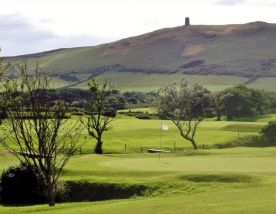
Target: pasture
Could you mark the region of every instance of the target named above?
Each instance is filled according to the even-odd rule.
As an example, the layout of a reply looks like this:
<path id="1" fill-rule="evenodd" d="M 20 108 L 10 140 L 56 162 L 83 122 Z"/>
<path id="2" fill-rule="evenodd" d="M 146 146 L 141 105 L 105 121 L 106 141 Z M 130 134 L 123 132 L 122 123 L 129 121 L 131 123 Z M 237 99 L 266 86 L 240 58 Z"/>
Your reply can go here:
<path id="1" fill-rule="evenodd" d="M 261 77 L 253 81 L 254 82 L 250 81 L 250 78 L 237 76 L 219 75 L 206 75 L 192 74 L 194 75 L 177 73 L 173 74 L 150 74 L 127 72 L 122 72 L 112 71 L 114 72 L 103 73 L 95 77 L 99 82 L 106 81 L 112 83 L 112 87 L 119 90 L 123 92 L 133 91 L 144 92 L 157 91 L 161 86 L 175 82 L 179 82 L 181 79 L 185 78 L 194 82 L 196 82 L 206 87 L 212 91 L 221 91 L 228 88 L 238 85 L 245 84 L 247 87 L 252 88 L 262 89 L 266 91 L 275 91 L 275 77 L 268 77 L 270 78 Z M 74 85 L 73 87 L 78 88 L 87 89 L 87 81 Z M 60 87 L 65 86 L 61 84 Z M 63 81 L 58 81 L 59 83 Z"/>
<path id="2" fill-rule="evenodd" d="M 111 130 L 104 136 L 104 150 L 106 154 L 102 155 L 88 154 L 94 147 L 94 140 L 88 137 L 85 129 L 79 143 L 85 143 L 82 149 L 82 154 L 77 154 L 70 160 L 61 177 L 61 181 L 84 181 L 100 183 L 133 184 L 142 184 L 148 186 L 150 191 L 143 196 L 138 196 L 130 198 L 97 202 L 67 203 L 61 203 L 53 208 L 43 205 L 14 207 L 10 206 L 0 206 L 0 214 L 17 213 L 85 213 L 118 213 L 122 214 L 131 212 L 136 214 L 149 213 L 260 213 L 275 213 L 276 187 L 276 148 L 271 147 L 261 148 L 242 147 L 222 149 L 215 149 L 214 145 L 223 143 L 247 136 L 258 135 L 261 128 L 270 120 L 275 119 L 276 115 L 270 115 L 258 119 L 254 122 L 224 121 L 219 122 L 209 118 L 201 124 L 196 137 L 199 145 L 205 144 L 205 149 L 201 145 L 199 151 L 192 151 L 189 143 L 180 138 L 176 129 L 171 122 L 164 120 L 141 120 L 131 117 L 120 115 L 114 122 Z M 0 171 L 17 163 L 16 159 L 1 149 L 0 156 Z M 160 148 L 160 138 L 161 140 L 161 148 L 171 150 L 170 154 L 150 154 L 146 152 L 146 148 Z M 161 123 L 169 125 L 169 131 L 160 132 Z M 146 109 L 140 109 L 137 111 L 151 111 Z M 176 142 L 176 150 L 174 150 L 174 142 Z"/>

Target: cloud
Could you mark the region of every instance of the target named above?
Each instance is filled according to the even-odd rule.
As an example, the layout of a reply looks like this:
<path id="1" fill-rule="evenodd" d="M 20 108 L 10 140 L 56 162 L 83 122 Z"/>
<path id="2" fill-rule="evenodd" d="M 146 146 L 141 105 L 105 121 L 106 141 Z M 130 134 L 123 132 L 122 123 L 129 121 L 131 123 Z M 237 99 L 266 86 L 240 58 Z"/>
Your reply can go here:
<path id="1" fill-rule="evenodd" d="M 222 5 L 231 6 L 240 4 L 245 3 L 245 0 L 217 0 L 219 1 L 215 2 L 215 4 L 220 5 Z"/>
<path id="2" fill-rule="evenodd" d="M 0 41 L 19 42 L 30 42 L 44 40 L 56 38 L 56 37 L 53 33 L 46 31 L 42 31 L 37 29 L 28 22 L 28 20 L 22 17 L 14 15 L 9 15 L 5 16 L 0 16 Z"/>
<path id="3" fill-rule="evenodd" d="M 31 24 L 28 19 L 18 15 L 2 15 L 0 18 L 0 46 L 2 50 L 1 55 L 7 56 L 18 55 L 29 53 L 39 52 L 54 49 L 70 47 L 89 46 L 105 42 L 109 42 L 108 38 L 99 38 L 84 34 L 80 35 L 66 36 L 60 36 L 50 31 L 44 30 L 39 29 Z"/>

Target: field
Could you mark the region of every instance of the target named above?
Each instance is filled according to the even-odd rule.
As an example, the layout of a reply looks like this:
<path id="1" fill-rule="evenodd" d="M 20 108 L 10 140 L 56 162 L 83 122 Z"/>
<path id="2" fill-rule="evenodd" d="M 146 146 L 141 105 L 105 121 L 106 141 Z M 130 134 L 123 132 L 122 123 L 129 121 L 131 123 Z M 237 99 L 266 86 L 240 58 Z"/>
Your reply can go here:
<path id="1" fill-rule="evenodd" d="M 179 137 L 177 131 L 169 121 L 153 120 L 139 120 L 131 117 L 121 116 L 113 122 L 113 129 L 106 134 L 104 142 L 105 155 L 88 154 L 93 147 L 94 143 L 92 139 L 86 137 L 85 130 L 80 141 L 86 143 L 81 151 L 87 154 L 77 154 L 70 161 L 63 172 L 61 180 L 66 181 L 80 181 L 127 184 L 143 184 L 154 189 L 144 196 L 139 196 L 128 199 L 123 199 L 95 202 L 69 203 L 62 203 L 53 208 L 43 205 L 16 207 L 0 206 L 0 214 L 23 213 L 103 213 L 109 213 L 122 214 L 131 212 L 136 214 L 149 213 L 243 213 L 275 213 L 276 207 L 275 201 L 276 197 L 276 148 L 271 147 L 265 148 L 242 147 L 223 149 L 215 149 L 211 147 L 215 144 L 220 144 L 246 136 L 258 135 L 259 131 L 268 121 L 276 119 L 276 115 L 268 115 L 253 122 L 223 121 L 219 122 L 209 118 L 201 124 L 197 137 L 200 148 L 197 152 L 192 150 L 190 145 Z M 2 149 L 0 153 L 0 171 L 17 163 L 17 160 Z M 160 148 L 160 142 L 163 149 L 171 150 L 170 154 L 148 154 L 145 148 Z M 169 131 L 163 132 L 161 137 L 160 127 L 161 123 L 169 125 Z M 138 109 L 135 111 L 152 111 L 152 109 Z M 174 148 L 174 141 L 176 146 L 176 152 Z"/>
<path id="2" fill-rule="evenodd" d="M 275 84 L 276 78 L 272 77 L 268 78 L 259 78 L 249 84 L 245 84 L 250 80 L 246 77 L 233 76 L 221 75 L 201 75 L 175 74 L 150 74 L 140 73 L 122 72 L 118 72 L 114 71 L 114 72 L 103 73 L 95 78 L 101 82 L 106 81 L 112 83 L 112 87 L 121 91 L 135 91 L 144 92 L 157 91 L 160 87 L 174 82 L 178 82 L 184 78 L 197 83 L 206 87 L 212 91 L 220 91 L 237 85 L 244 84 L 249 87 L 252 88 L 262 89 L 268 91 L 276 91 Z M 75 88 L 87 89 L 87 81 L 74 85 Z"/>

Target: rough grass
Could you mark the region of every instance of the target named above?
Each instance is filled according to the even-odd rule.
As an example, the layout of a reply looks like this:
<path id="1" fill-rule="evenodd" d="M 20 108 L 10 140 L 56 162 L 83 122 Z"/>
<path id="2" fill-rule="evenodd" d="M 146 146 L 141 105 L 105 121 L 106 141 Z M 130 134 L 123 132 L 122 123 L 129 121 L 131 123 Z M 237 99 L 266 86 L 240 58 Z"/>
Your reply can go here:
<path id="1" fill-rule="evenodd" d="M 260 132 L 264 125 L 263 123 L 232 123 L 234 124 L 230 124 L 223 127 L 222 129 L 226 131 L 239 132 L 256 132 L 254 133 Z"/>
<path id="2" fill-rule="evenodd" d="M 206 174 L 208 175 L 202 174 L 198 174 L 194 175 L 186 175 L 181 177 L 181 179 L 182 179 L 193 182 L 206 182 L 210 183 L 210 182 L 229 183 L 238 183 L 243 182 L 248 183 L 252 182 L 253 178 L 250 176 L 245 175 L 229 174 L 217 174 L 219 175 L 213 174 Z"/>
<path id="3" fill-rule="evenodd" d="M 266 91 L 272 91 L 276 92 L 276 88 L 275 84 L 276 82 L 276 78 L 274 77 L 262 77 L 264 78 L 259 78 L 255 81 L 252 83 L 246 86 L 259 89 L 262 89 Z"/>
<path id="4" fill-rule="evenodd" d="M 237 85 L 242 84 L 248 80 L 248 78 L 222 75 L 200 75 L 168 74 L 170 75 L 164 74 L 147 74 L 143 73 L 121 72 L 117 72 L 115 71 L 113 72 L 104 73 L 96 77 L 100 82 L 106 81 L 110 82 L 113 87 L 121 91 L 138 91 L 142 92 L 157 91 L 161 86 L 172 83 L 181 81 L 184 78 L 188 79 L 191 81 L 196 82 L 207 87 L 208 88 L 213 91 L 218 91 Z M 85 82 L 80 84 L 73 86 L 79 88 L 87 88 L 87 82 Z"/>

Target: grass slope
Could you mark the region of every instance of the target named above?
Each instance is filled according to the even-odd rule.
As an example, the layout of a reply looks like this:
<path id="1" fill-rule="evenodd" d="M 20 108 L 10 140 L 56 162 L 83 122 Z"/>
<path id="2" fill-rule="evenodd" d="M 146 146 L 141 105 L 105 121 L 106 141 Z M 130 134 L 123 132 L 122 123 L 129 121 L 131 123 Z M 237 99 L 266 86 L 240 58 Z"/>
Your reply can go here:
<path id="1" fill-rule="evenodd" d="M 276 43 L 276 25 L 260 22 L 248 23 L 250 24 L 238 25 L 210 26 L 191 26 L 187 27 L 183 26 L 163 29 L 142 35 L 125 39 L 112 43 L 91 47 L 63 49 L 32 55 L 28 57 L 38 57 L 44 70 L 50 73 L 54 73 L 59 78 L 67 82 L 66 86 L 78 84 L 78 87 L 82 87 L 82 83 L 94 76 L 100 75 L 100 78 L 110 78 L 111 82 L 125 90 L 132 90 L 145 91 L 155 89 L 160 85 L 160 81 L 167 78 L 168 83 L 177 79 L 177 75 L 189 74 L 202 75 L 193 77 L 195 79 L 204 79 L 206 85 L 215 90 L 221 89 L 230 85 L 234 85 L 245 82 L 250 84 L 254 87 L 275 91 L 276 61 L 276 49 L 274 44 Z M 22 59 L 22 55 L 18 57 L 8 59 L 17 61 Z M 147 77 L 139 74 L 154 74 L 157 76 L 151 76 Z M 217 79 L 219 75 L 223 75 L 215 84 L 213 79 Z M 113 73 L 120 71 L 120 75 Z M 236 79 L 230 76 L 238 76 Z M 170 73 L 172 77 L 168 76 Z"/>

